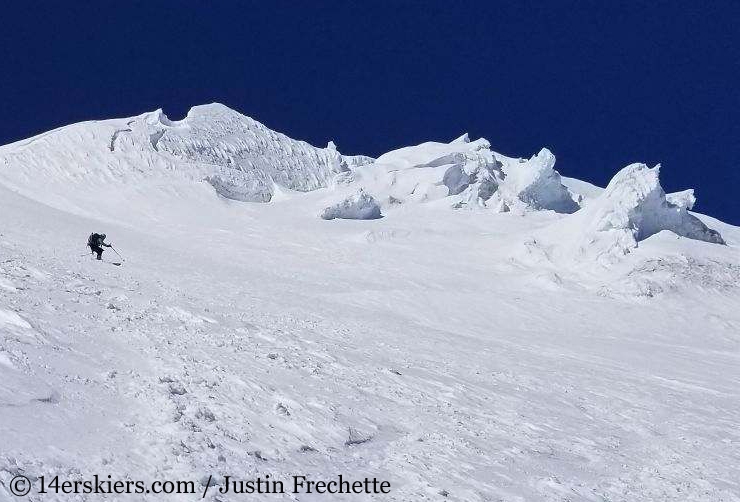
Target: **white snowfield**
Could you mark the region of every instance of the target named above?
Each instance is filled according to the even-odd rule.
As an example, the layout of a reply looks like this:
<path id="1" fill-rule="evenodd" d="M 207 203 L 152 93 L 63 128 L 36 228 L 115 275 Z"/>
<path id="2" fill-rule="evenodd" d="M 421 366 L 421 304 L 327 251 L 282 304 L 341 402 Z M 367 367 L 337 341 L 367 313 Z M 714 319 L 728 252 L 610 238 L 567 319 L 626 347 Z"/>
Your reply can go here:
<path id="1" fill-rule="evenodd" d="M 213 475 L 207 500 L 572 501 L 740 501 L 740 229 L 693 212 L 694 192 L 663 193 L 656 169 L 637 163 L 619 171 L 606 189 L 558 175 L 553 154 L 544 149 L 527 160 L 507 157 L 491 150 L 489 142 L 463 136 L 450 143 L 426 143 L 371 158 L 341 155 L 332 142 L 324 150 L 290 139 L 221 105 L 194 107 L 185 119 L 173 123 L 159 111 L 131 118 L 75 124 L 0 148 L 0 501 L 12 500 L 10 480 L 23 474 L 35 485 L 26 500 L 118 500 L 118 495 L 37 494 L 40 477 L 88 481 L 96 474 L 122 480 L 193 480 L 200 491 Z M 269 474 L 273 480 L 301 474 L 315 480 L 378 478 L 392 483 L 389 495 L 219 494 L 225 474 L 246 482 Z M 84 245 L 90 232 L 104 232 L 125 261 L 106 248 L 103 263 L 92 260 Z M 200 494 L 128 495 L 127 500 L 195 500 Z"/>

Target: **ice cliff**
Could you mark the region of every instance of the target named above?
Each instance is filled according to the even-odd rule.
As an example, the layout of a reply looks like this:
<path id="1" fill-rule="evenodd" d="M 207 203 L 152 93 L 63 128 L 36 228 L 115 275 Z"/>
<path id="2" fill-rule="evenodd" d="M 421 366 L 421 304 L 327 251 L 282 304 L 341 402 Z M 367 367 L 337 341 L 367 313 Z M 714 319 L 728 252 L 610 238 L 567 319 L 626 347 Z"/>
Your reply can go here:
<path id="1" fill-rule="evenodd" d="M 223 197 L 243 201 L 266 202 L 272 199 L 276 187 L 305 192 L 326 187 L 335 175 L 371 161 L 367 156 L 343 157 L 331 142 L 327 148 L 317 148 L 274 131 L 256 121 L 220 104 L 194 106 L 183 120 L 172 121 L 160 110 L 129 118 L 85 122 L 63 127 L 23 141 L 0 147 L 0 180 L 20 190 L 34 180 L 43 179 L 50 184 L 74 182 L 92 185 L 107 185 L 113 182 L 129 183 L 144 177 L 180 177 L 198 181 L 205 180 Z"/>
<path id="2" fill-rule="evenodd" d="M 548 256 L 580 260 L 595 260 L 605 265 L 609 265 L 639 246 L 640 242 L 662 231 L 669 231 L 681 237 L 717 244 L 725 244 L 721 234 L 705 225 L 699 218 L 688 212 L 695 202 L 693 190 L 666 195 L 659 182 L 659 166 L 650 169 L 644 164 L 636 163 L 625 167 L 614 176 L 606 188 L 577 213 L 562 219 L 538 233 L 528 242 L 528 246 L 547 250 Z"/>
<path id="3" fill-rule="evenodd" d="M 67 126 L 0 148 L 0 183 L 51 206 L 81 214 L 89 214 L 89 197 L 103 194 L 116 198 L 121 190 L 138 191 L 143 181 L 172 193 L 212 197 L 214 191 L 223 198 L 247 202 L 270 202 L 277 193 L 325 191 L 318 214 L 325 219 L 345 218 L 358 219 L 377 218 L 407 204 L 422 204 L 450 208 L 522 213 L 545 210 L 557 215 L 551 227 L 542 231 L 538 242 L 548 241 L 571 257 L 590 255 L 605 263 L 632 250 L 641 241 L 663 230 L 692 239 L 722 244 L 722 237 L 689 212 L 696 200 L 692 190 L 666 195 L 658 181 L 658 168 L 651 169 L 636 163 L 621 170 L 604 190 L 576 180 L 564 180 L 555 169 L 555 157 L 547 148 L 528 159 L 508 157 L 492 150 L 487 139 L 471 140 L 467 133 L 448 143 L 428 142 L 391 151 L 376 158 L 342 155 L 332 141 L 323 149 L 274 131 L 259 122 L 218 103 L 193 107 L 182 120 L 172 121 L 160 110 L 129 118 L 86 122 Z"/>
<path id="4" fill-rule="evenodd" d="M 492 151 L 489 142 L 482 138 L 472 142 L 466 134 L 449 143 L 429 142 L 392 151 L 382 155 L 368 168 L 355 170 L 341 179 L 347 183 L 361 186 L 387 204 L 394 205 L 409 202 L 428 202 L 444 199 L 453 207 L 487 207 L 499 211 L 508 211 L 514 208 L 522 210 L 551 210 L 562 213 L 572 213 L 579 207 L 561 181 L 560 175 L 554 170 L 555 156 L 545 148 L 528 160 L 510 158 Z"/>

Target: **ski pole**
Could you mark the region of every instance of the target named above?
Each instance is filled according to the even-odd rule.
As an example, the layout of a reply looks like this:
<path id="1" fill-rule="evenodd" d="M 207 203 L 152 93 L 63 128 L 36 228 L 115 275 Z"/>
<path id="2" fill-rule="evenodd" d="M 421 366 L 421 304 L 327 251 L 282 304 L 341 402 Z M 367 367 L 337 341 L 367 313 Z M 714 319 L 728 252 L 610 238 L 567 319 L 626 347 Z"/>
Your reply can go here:
<path id="1" fill-rule="evenodd" d="M 111 245 L 111 249 L 118 255 L 121 260 L 125 261 L 125 260 L 116 249 L 112 246 Z"/>

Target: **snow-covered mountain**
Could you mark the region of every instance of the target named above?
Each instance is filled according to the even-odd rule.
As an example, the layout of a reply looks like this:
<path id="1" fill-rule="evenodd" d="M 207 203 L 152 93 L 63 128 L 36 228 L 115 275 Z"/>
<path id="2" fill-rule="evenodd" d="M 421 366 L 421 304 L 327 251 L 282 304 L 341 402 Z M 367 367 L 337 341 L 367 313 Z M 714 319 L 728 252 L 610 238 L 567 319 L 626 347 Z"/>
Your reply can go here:
<path id="1" fill-rule="evenodd" d="M 161 110 L 130 118 L 80 123 L 53 131 L 4 147 L 1 152 L 4 165 L 13 167 L 4 173 L 20 186 L 43 174 L 57 181 L 60 176 L 66 184 L 70 179 L 108 186 L 111 181 L 130 182 L 145 176 L 162 176 L 165 171 L 172 171 L 178 176 L 195 180 L 206 180 L 224 197 L 244 201 L 266 202 L 272 198 L 276 186 L 297 191 L 307 191 L 325 187 L 333 175 L 348 170 L 348 165 L 360 165 L 371 160 L 360 157 L 342 157 L 331 143 L 328 148 L 320 149 L 273 131 L 256 121 L 219 104 L 193 107 L 183 121 L 170 121 Z"/>
<path id="2" fill-rule="evenodd" d="M 484 139 L 461 138 L 400 148 L 376 158 L 342 155 L 333 143 L 322 149 L 292 139 L 220 104 L 194 107 L 182 121 L 170 121 L 160 110 L 129 118 L 79 123 L 0 147 L 0 445 L 0 500 L 11 500 L 9 481 L 21 473 L 37 484 L 40 476 L 83 480 L 100 473 L 123 479 L 185 479 L 202 488 L 211 474 L 217 484 L 207 497 L 217 501 L 224 474 L 247 479 L 305 474 L 317 479 L 372 476 L 390 481 L 392 493 L 372 500 L 740 500 L 735 473 L 738 468 L 740 290 L 740 229 L 691 211 L 696 198 L 692 190 L 667 195 L 660 186 L 658 166 L 628 165 L 604 189 L 558 174 L 555 157 L 547 148 L 526 159 L 501 155 Z M 84 243 L 91 232 L 105 232 L 117 251 L 106 250 L 104 264 L 91 260 Z M 264 495 L 265 500 L 314 500 L 285 494 Z M 31 493 L 31 500 L 67 500 L 66 496 Z"/>

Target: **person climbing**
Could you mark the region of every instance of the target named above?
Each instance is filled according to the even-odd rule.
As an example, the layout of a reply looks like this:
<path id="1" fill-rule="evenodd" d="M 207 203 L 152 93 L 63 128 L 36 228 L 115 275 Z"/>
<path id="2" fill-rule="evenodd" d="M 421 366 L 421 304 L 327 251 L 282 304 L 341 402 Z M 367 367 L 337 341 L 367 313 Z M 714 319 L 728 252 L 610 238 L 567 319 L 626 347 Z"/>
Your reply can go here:
<path id="1" fill-rule="evenodd" d="M 103 251 L 102 247 L 112 247 L 112 244 L 105 243 L 104 241 L 106 238 L 106 234 L 91 233 L 88 239 L 87 246 L 90 247 L 92 253 L 97 253 L 97 260 L 102 260 L 102 255 Z"/>

